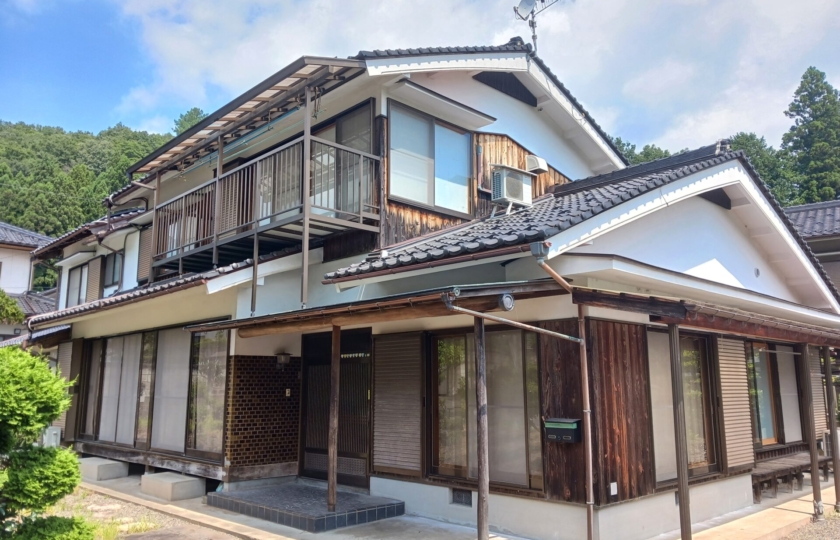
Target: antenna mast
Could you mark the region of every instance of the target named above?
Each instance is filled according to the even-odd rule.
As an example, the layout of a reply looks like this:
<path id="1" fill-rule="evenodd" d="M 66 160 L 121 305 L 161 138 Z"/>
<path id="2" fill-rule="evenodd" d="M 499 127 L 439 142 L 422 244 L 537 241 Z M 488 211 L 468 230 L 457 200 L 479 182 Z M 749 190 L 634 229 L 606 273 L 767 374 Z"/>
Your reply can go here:
<path id="1" fill-rule="evenodd" d="M 562 0 L 523 0 L 518 5 L 514 7 L 514 11 L 517 18 L 524 21 L 527 21 L 531 30 L 534 53 L 536 54 L 537 50 L 536 16 Z M 537 1 L 541 4 L 537 9 Z"/>

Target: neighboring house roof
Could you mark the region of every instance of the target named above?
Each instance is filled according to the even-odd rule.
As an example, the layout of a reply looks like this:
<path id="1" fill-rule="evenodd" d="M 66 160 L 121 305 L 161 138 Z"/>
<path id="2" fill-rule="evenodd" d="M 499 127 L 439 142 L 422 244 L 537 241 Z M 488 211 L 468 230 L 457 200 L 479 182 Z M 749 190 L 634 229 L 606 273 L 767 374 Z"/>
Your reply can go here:
<path id="1" fill-rule="evenodd" d="M 25 333 L 10 339 L 0 342 L 0 348 L 12 346 L 21 346 L 25 343 L 31 345 L 36 343 L 40 340 L 62 332 L 69 332 L 71 325 L 67 324 L 36 331 L 29 333 Z"/>
<path id="2" fill-rule="evenodd" d="M 784 210 L 802 236 L 808 239 L 819 237 L 840 235 L 840 200 L 835 200 L 789 207 Z"/>
<path id="3" fill-rule="evenodd" d="M 532 206 L 498 217 L 486 217 L 458 227 L 443 230 L 385 250 L 377 256 L 328 273 L 324 277 L 325 284 L 399 272 L 405 269 L 416 269 L 527 250 L 530 243 L 549 238 L 602 212 L 651 190 L 725 162 L 739 160 L 757 181 L 758 186 L 812 263 L 835 298 L 840 302 L 840 294 L 810 248 L 756 172 L 742 151 L 728 151 L 728 144 L 719 143 L 662 159 L 552 187 L 554 191 L 535 200 Z"/>
<path id="4" fill-rule="evenodd" d="M 125 210 L 112 215 L 110 219 L 110 229 L 108 226 L 108 219 L 106 215 L 98 219 L 80 226 L 54 239 L 50 237 L 50 242 L 41 246 L 37 249 L 33 251 L 33 255 L 40 258 L 50 258 L 54 256 L 60 255 L 60 250 L 82 239 L 95 234 L 105 236 L 115 231 L 129 226 L 130 221 L 146 212 L 146 210 L 141 208 L 134 208 Z"/>
<path id="5" fill-rule="evenodd" d="M 54 310 L 56 306 L 55 295 L 55 289 L 41 293 L 30 292 L 18 294 L 12 293 L 6 293 L 10 298 L 14 299 L 27 318 L 32 316 L 50 312 Z"/>
<path id="6" fill-rule="evenodd" d="M 36 248 L 47 244 L 55 240 L 51 237 L 44 235 L 19 227 L 0 221 L 0 244 L 14 245 L 23 247 Z"/>

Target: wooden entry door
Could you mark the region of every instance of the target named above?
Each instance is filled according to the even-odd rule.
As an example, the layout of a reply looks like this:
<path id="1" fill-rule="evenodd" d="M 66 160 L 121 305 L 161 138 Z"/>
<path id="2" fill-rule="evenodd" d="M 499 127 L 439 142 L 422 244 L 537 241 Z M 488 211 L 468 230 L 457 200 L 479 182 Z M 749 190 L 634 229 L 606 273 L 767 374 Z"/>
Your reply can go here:
<path id="1" fill-rule="evenodd" d="M 370 329 L 341 331 L 341 356 L 339 394 L 338 449 L 338 482 L 346 485 L 369 487 L 370 433 L 371 341 Z M 300 469 L 300 475 L 325 480 L 327 476 L 327 449 L 329 414 L 331 333 L 304 334 L 302 352 L 304 378 L 303 382 L 304 400 Z"/>

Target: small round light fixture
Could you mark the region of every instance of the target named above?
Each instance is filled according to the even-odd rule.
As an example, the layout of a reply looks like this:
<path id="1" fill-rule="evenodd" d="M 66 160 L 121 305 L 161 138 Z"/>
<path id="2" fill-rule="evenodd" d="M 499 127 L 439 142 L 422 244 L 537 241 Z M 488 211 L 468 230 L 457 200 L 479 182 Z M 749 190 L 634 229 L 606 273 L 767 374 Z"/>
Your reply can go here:
<path id="1" fill-rule="evenodd" d="M 500 294 L 498 301 L 498 304 L 501 309 L 505 311 L 510 311 L 514 309 L 515 302 L 514 298 L 511 294 Z"/>

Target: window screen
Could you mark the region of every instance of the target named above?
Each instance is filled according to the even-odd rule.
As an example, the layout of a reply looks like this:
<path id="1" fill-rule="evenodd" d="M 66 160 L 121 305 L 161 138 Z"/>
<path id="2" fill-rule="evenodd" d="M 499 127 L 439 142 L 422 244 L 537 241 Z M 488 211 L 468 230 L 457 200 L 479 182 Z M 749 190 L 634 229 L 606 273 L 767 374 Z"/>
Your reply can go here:
<path id="1" fill-rule="evenodd" d="M 142 334 L 134 334 L 124 337 L 123 342 L 123 351 L 118 410 L 117 417 L 116 443 L 134 446 L 135 423 L 137 408 L 137 395 L 142 343 Z"/>
<path id="2" fill-rule="evenodd" d="M 106 343 L 105 361 L 104 366 L 99 430 L 97 439 L 108 442 L 115 442 L 117 417 L 119 397 L 123 343 L 124 337 L 110 338 Z"/>
<path id="3" fill-rule="evenodd" d="M 226 372 L 227 367 L 228 331 L 194 333 L 191 366 L 188 447 L 205 453 L 222 454 Z"/>
<path id="4" fill-rule="evenodd" d="M 154 405 L 151 446 L 156 449 L 184 452 L 190 365 L 190 346 L 191 334 L 177 328 L 158 332 L 158 340 L 154 395 Z"/>
<path id="5" fill-rule="evenodd" d="M 85 419 L 84 423 L 83 434 L 93 437 L 96 433 L 96 423 L 99 404 L 101 365 L 103 344 L 102 340 L 96 340 L 91 345 L 90 352 L 87 359 L 86 372 Z"/>

